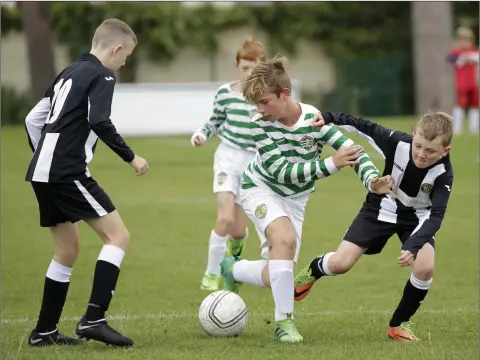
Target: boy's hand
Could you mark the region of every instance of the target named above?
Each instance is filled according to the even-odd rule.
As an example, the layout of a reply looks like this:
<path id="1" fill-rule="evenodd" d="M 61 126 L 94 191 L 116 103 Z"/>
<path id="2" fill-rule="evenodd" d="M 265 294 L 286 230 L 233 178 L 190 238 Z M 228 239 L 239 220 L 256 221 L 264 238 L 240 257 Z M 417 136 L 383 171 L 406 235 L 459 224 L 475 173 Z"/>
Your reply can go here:
<path id="1" fill-rule="evenodd" d="M 397 258 L 399 263 L 400 267 L 405 267 L 410 265 L 414 262 L 415 258 L 413 254 L 409 251 L 407 250 L 402 250 L 401 253 L 400 257 Z"/>
<path id="2" fill-rule="evenodd" d="M 363 147 L 359 145 L 356 145 L 348 147 L 342 148 L 337 151 L 332 155 L 332 159 L 334 164 L 337 169 L 341 169 L 343 167 L 350 165 L 354 165 L 358 163 L 358 158 L 362 155 Z"/>
<path id="3" fill-rule="evenodd" d="M 369 187 L 374 193 L 384 195 L 389 194 L 395 197 L 395 192 L 393 181 L 391 176 L 390 175 L 386 175 L 386 176 L 380 178 L 376 177 L 371 179 L 369 183 Z"/>
<path id="4" fill-rule="evenodd" d="M 202 146 L 205 144 L 206 140 L 205 136 L 201 133 L 199 132 L 192 134 L 191 142 L 194 147 Z"/>
<path id="5" fill-rule="evenodd" d="M 130 164 L 134 169 L 137 176 L 140 176 L 145 174 L 149 169 L 149 167 L 147 161 L 143 158 L 137 155 L 136 154 L 134 158 Z"/>
<path id="6" fill-rule="evenodd" d="M 312 127 L 314 128 L 318 128 L 323 126 L 324 124 L 325 126 L 325 121 L 322 116 L 321 113 L 317 113 L 312 120 Z"/>

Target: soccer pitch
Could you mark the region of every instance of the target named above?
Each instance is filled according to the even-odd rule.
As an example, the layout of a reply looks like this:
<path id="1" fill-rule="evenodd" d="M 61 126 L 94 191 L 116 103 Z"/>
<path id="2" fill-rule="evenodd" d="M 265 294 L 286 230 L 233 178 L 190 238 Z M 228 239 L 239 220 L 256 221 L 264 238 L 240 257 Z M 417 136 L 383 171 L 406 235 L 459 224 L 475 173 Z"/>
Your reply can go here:
<path id="1" fill-rule="evenodd" d="M 281 358 L 316 359 L 379 359 L 478 359 L 478 314 L 479 189 L 478 136 L 464 135 L 454 138 L 451 155 L 455 178 L 447 214 L 437 238 L 436 270 L 432 286 L 418 313 L 413 318 L 415 334 L 423 340 L 417 344 L 400 344 L 388 339 L 386 332 L 389 319 L 399 300 L 411 270 L 396 265 L 401 243 L 393 237 L 381 255 L 362 258 L 348 275 L 322 279 L 304 301 L 295 304 L 297 325 L 304 338 L 304 344 L 278 344 L 273 336 L 273 302 L 270 290 L 246 285 L 239 292 L 249 308 L 249 321 L 243 337 L 229 339 L 212 338 L 203 333 L 197 319 L 198 307 L 207 294 L 199 288 L 206 262 L 208 238 L 216 216 L 216 205 L 212 190 L 213 153 L 218 142 L 212 139 L 204 148 L 192 148 L 188 137 L 148 138 L 127 139 L 133 150 L 148 160 L 151 170 L 145 177 L 135 177 L 132 169 L 100 142 L 90 169 L 93 176 L 109 194 L 131 232 L 132 242 L 121 268 L 120 277 L 109 313 L 113 326 L 136 341 L 131 349 L 115 349 L 93 341 L 75 348 L 60 347 L 37 349 L 29 348 L 26 341 L 38 315 L 46 270 L 52 257 L 52 243 L 48 230 L 39 227 L 37 204 L 30 184 L 23 180 L 31 154 L 23 128 L 2 128 L 1 239 L 2 300 L 1 359 L 63 359 L 141 360 L 154 359 L 276 359 Z M 317 182 L 317 190 L 311 195 L 306 214 L 299 263 L 301 267 L 314 256 L 334 249 L 361 206 L 366 192 L 353 170 L 346 168 L 338 174 Z M 90 295 L 94 268 L 102 243 L 85 224 L 80 224 L 81 246 L 79 258 L 73 272 L 68 296 L 59 329 L 69 335 L 74 334 L 76 322 L 83 313 Z M 252 224 L 245 252 L 246 259 L 259 259 L 259 242 Z M 410 132 L 414 118 L 378 120 L 385 126 Z M 366 149 L 379 168 L 383 170 L 383 159 L 367 144 Z M 326 147 L 324 155 L 331 154 L 331 149 Z"/>

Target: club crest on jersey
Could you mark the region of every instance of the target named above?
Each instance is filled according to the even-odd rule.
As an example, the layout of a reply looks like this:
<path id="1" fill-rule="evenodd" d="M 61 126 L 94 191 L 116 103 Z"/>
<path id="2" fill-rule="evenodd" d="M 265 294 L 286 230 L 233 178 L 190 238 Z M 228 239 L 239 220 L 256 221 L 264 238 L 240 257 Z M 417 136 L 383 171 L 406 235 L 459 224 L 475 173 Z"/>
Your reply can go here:
<path id="1" fill-rule="evenodd" d="M 421 191 L 424 193 L 428 193 L 432 191 L 433 187 L 433 185 L 428 183 L 425 183 L 421 185 Z"/>
<path id="2" fill-rule="evenodd" d="M 225 172 L 220 172 L 217 176 L 217 181 L 218 185 L 223 185 L 225 182 L 228 176 Z"/>
<path id="3" fill-rule="evenodd" d="M 300 143 L 303 148 L 307 150 L 309 150 L 313 147 L 314 143 L 314 139 L 312 136 L 306 135 L 305 136 L 301 138 Z"/>
<path id="4" fill-rule="evenodd" d="M 267 207 L 265 203 L 258 205 L 255 210 L 255 216 L 259 219 L 263 219 L 266 217 L 267 211 Z"/>

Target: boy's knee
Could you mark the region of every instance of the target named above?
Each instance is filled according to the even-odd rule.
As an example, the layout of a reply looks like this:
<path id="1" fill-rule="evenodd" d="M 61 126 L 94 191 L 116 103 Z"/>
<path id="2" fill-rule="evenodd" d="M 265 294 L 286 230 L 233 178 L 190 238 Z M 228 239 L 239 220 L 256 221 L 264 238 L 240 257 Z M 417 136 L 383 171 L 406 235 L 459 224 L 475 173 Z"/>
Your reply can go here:
<path id="1" fill-rule="evenodd" d="M 280 236 L 277 242 L 278 246 L 280 246 L 283 248 L 284 248 L 289 251 L 293 251 L 293 253 L 296 249 L 296 239 L 294 235 L 292 234 L 286 234 Z"/>
<path id="2" fill-rule="evenodd" d="M 295 235 L 291 232 L 276 232 L 272 234 L 270 242 L 271 242 L 273 248 L 274 247 L 275 247 L 283 249 L 286 251 L 291 252 L 295 252 L 296 248 L 296 239 Z"/>
<path id="3" fill-rule="evenodd" d="M 333 255 L 329 257 L 328 262 L 328 267 L 334 274 L 338 275 L 343 274 L 349 271 L 353 266 L 355 262 L 350 259 L 347 257 L 343 257 L 339 254 L 335 253 Z"/>
<path id="4" fill-rule="evenodd" d="M 130 244 L 131 238 L 129 231 L 125 228 L 114 238 L 116 239 L 110 243 L 124 249 L 122 250 L 126 250 Z"/>
<path id="5" fill-rule="evenodd" d="M 413 264 L 413 269 L 412 274 L 419 280 L 425 281 L 432 279 L 434 275 L 434 260 L 435 254 L 433 246 L 427 243 L 418 253 L 416 258 Z"/>
<path id="6" fill-rule="evenodd" d="M 234 219 L 232 215 L 231 214 L 221 213 L 223 214 L 219 214 L 217 218 L 217 225 L 221 227 L 225 231 L 229 233 L 234 226 Z"/>
<path id="7" fill-rule="evenodd" d="M 79 252 L 79 248 L 77 245 L 76 247 L 72 246 L 67 248 L 55 249 L 55 256 L 54 258 L 56 262 L 65 266 L 69 267 L 73 267 L 78 257 Z"/>
<path id="8" fill-rule="evenodd" d="M 66 232 L 58 231 L 54 231 L 54 239 L 55 261 L 63 265 L 67 266 L 72 267 L 76 260 L 78 256 L 80 248 L 80 242 L 78 232 L 74 231 Z"/>
<path id="9" fill-rule="evenodd" d="M 275 258 L 279 257 L 282 258 L 287 257 L 289 258 L 294 256 L 296 251 L 297 243 L 297 239 L 296 234 L 291 224 L 290 220 L 286 216 L 278 218 L 268 225 L 265 231 L 265 235 L 269 243 L 270 247 L 270 255 L 274 254 Z"/>
<path id="10" fill-rule="evenodd" d="M 65 256 L 74 257 L 76 258 L 78 256 L 80 248 L 79 243 L 79 241 L 73 241 L 68 248 L 66 248 L 62 249 L 62 252 Z"/>
<path id="11" fill-rule="evenodd" d="M 115 245 L 116 246 L 124 250 L 125 250 L 129 247 L 131 237 L 129 231 L 124 227 L 123 227 L 119 229 L 115 229 L 114 231 L 107 231 L 103 233 L 101 237 L 104 241 L 105 244 Z"/>
<path id="12" fill-rule="evenodd" d="M 426 281 L 432 279 L 434 275 L 434 269 L 433 265 L 421 264 L 424 266 L 416 266 L 413 271 L 413 275 L 419 280 Z"/>

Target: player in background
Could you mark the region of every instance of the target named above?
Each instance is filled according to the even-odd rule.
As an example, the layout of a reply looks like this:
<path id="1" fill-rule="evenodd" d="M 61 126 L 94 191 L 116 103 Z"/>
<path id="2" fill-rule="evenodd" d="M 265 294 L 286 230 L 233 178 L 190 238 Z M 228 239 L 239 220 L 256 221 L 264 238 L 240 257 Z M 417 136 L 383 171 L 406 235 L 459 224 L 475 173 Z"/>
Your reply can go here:
<path id="1" fill-rule="evenodd" d="M 247 100 L 257 105 L 258 113 L 251 121 L 251 130 L 258 152 L 243 173 L 240 194 L 241 205 L 254 224 L 261 242 L 261 254 L 264 260 L 250 261 L 227 256 L 222 262 L 222 273 L 224 277 L 224 289 L 238 293 L 240 286 L 244 282 L 262 287 L 270 287 L 272 292 L 275 305 L 275 333 L 280 342 L 299 342 L 303 340 L 296 327 L 293 318 L 294 296 L 294 278 L 293 271 L 300 249 L 302 230 L 305 210 L 310 193 L 315 190 L 315 181 L 329 176 L 337 172 L 343 167 L 351 165 L 365 187 L 372 191 L 389 192 L 391 184 L 388 179 L 378 179 L 378 171 L 362 148 L 333 127 L 312 128 L 311 121 L 318 109 L 310 105 L 296 102 L 291 95 L 291 80 L 284 67 L 283 59 L 275 58 L 256 65 L 246 82 L 243 92 Z M 325 159 L 319 159 L 324 144 L 332 146 L 338 152 Z"/>
<path id="2" fill-rule="evenodd" d="M 454 126 L 453 131 L 457 134 L 463 132 L 463 123 L 466 109 L 468 113 L 469 132 L 473 133 L 478 133 L 479 129 L 479 71 L 479 54 L 478 49 L 475 45 L 475 39 L 473 31 L 465 27 L 459 27 L 456 33 L 456 47 L 448 54 L 447 59 L 454 67 L 455 72 L 456 100 L 456 105 L 453 110 Z"/>
<path id="3" fill-rule="evenodd" d="M 104 243 L 96 263 L 91 294 L 85 314 L 77 324 L 76 334 L 82 338 L 92 339 L 116 346 L 132 346 L 134 341 L 111 328 L 104 317 L 114 293 L 122 262 L 130 240 L 130 235 L 109 197 L 91 176 L 87 164 L 93 159 L 98 137 L 121 158 L 132 166 L 138 176 L 145 174 L 149 168 L 147 162 L 132 151 L 117 132 L 110 119 L 111 106 L 116 78 L 114 73 L 124 65 L 127 57 L 133 52 L 137 42 L 135 34 L 127 24 L 117 19 L 107 19 L 97 28 L 93 37 L 91 53 L 82 54 L 78 60 L 65 68 L 56 78 L 46 92 L 45 97 L 31 110 L 26 119 L 26 128 L 30 145 L 34 152 L 25 179 L 31 183 L 38 201 L 41 226 L 49 228 L 53 238 L 55 255 L 47 271 L 41 308 L 36 327 L 32 331 L 28 340 L 29 346 L 66 345 L 77 345 L 80 340 L 60 334 L 57 327 L 67 295 L 71 274 L 79 252 L 79 232 L 76 222 L 83 220 L 98 234 Z"/>
<path id="4" fill-rule="evenodd" d="M 440 227 L 445 214 L 453 183 L 453 171 L 451 166 L 449 152 L 453 132 L 452 127 L 453 119 L 447 114 L 439 112 L 425 114 L 416 125 L 413 136 L 402 132 L 388 129 L 367 120 L 340 113 L 322 112 L 313 125 L 315 128 L 332 124 L 364 136 L 381 153 L 385 160 L 384 176 L 391 176 L 394 186 L 394 195 L 381 195 L 369 193 L 356 218 L 348 229 L 336 251 L 323 254 L 312 260 L 310 264 L 300 271 L 295 280 L 295 300 L 302 300 L 309 292 L 316 281 L 322 277 L 338 275 L 348 272 L 363 254 L 379 254 L 391 236 L 397 234 L 403 245 L 397 261 L 401 267 L 412 266 L 411 275 L 405 286 L 402 298 L 390 321 L 387 332 L 389 337 L 401 342 L 416 342 L 420 340 L 413 333 L 409 321 L 427 295 L 434 274 L 435 236 Z"/>
<path id="5" fill-rule="evenodd" d="M 243 83 L 256 64 L 265 59 L 265 51 L 263 45 L 258 41 L 248 38 L 237 52 L 235 64 L 238 74 L 237 80 L 220 86 L 214 98 L 212 115 L 205 125 L 193 134 L 191 141 L 194 146 L 202 146 L 209 139 L 216 135 L 221 141 L 214 155 L 214 168 L 213 191 L 216 195 L 218 206 L 216 222 L 210 234 L 207 266 L 201 284 L 201 289 L 211 291 L 218 290 L 221 275 L 220 264 L 227 252 L 231 256 L 241 256 L 244 242 L 248 235 L 247 223 L 248 219 L 238 202 L 238 195 L 240 180 L 242 173 L 255 154 L 256 149 L 254 141 L 249 131 L 250 121 L 256 110 L 255 106 L 246 102 L 242 92 Z"/>

